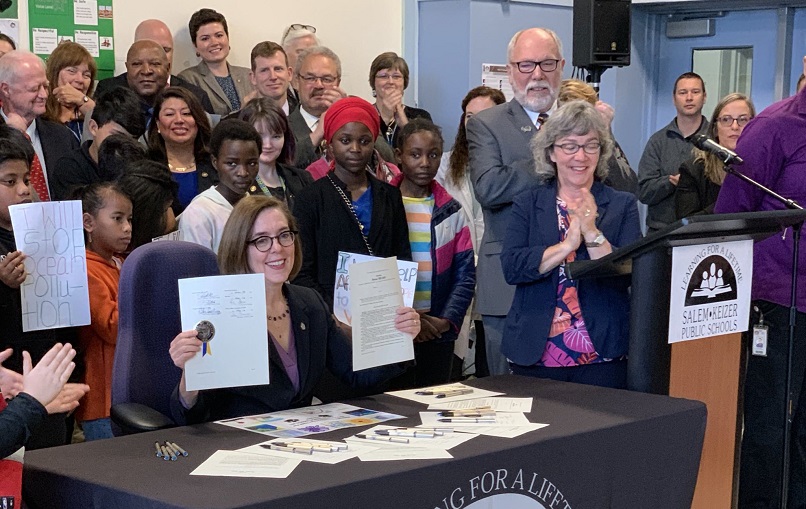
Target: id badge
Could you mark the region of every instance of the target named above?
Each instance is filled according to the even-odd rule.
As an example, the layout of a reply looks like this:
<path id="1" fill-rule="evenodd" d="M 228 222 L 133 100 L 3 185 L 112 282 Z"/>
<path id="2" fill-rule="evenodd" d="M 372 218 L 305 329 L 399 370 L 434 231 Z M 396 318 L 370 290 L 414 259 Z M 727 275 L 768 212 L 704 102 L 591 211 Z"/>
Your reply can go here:
<path id="1" fill-rule="evenodd" d="M 752 354 L 755 356 L 760 356 L 767 357 L 767 352 L 768 327 L 767 325 L 754 325 L 753 330 L 753 337 Z"/>

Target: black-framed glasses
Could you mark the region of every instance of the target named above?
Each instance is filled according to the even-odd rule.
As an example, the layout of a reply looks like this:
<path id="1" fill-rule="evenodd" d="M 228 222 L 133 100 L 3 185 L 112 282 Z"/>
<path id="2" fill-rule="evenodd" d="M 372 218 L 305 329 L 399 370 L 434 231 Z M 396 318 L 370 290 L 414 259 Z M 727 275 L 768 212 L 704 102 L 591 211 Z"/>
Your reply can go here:
<path id="1" fill-rule="evenodd" d="M 263 235 L 251 240 L 247 242 L 247 245 L 253 245 L 259 252 L 266 252 L 270 250 L 273 244 L 276 239 L 280 246 L 289 247 L 293 245 L 295 240 L 295 237 L 298 232 L 289 230 L 282 232 L 276 236 Z"/>
<path id="2" fill-rule="evenodd" d="M 290 32 L 300 30 L 307 30 L 313 33 L 316 33 L 316 29 L 314 26 L 305 24 L 294 23 L 289 26 L 285 31 L 281 40 L 284 41 Z"/>
<path id="3" fill-rule="evenodd" d="M 591 155 L 596 154 L 600 151 L 601 147 L 600 142 L 596 141 L 592 141 L 582 145 L 572 142 L 560 144 L 555 144 L 552 146 L 559 148 L 567 155 L 575 155 L 581 147 L 585 153 Z"/>
<path id="4" fill-rule="evenodd" d="M 300 79 L 307 83 L 312 85 L 316 83 L 316 81 L 320 81 L 324 85 L 332 85 L 336 82 L 338 78 L 329 75 L 325 76 L 305 75 L 307 76 L 300 76 Z"/>
<path id="5" fill-rule="evenodd" d="M 548 73 L 556 70 L 560 59 L 547 59 L 542 61 L 528 61 L 512 62 L 511 64 L 516 66 L 521 73 L 527 74 L 532 73 L 538 65 L 542 72 Z"/>
<path id="6" fill-rule="evenodd" d="M 729 115 L 725 115 L 723 116 L 719 116 L 717 120 L 720 126 L 725 127 L 731 127 L 735 121 L 739 127 L 743 127 L 752 119 L 748 116 L 744 115 L 737 117 L 733 117 Z"/>

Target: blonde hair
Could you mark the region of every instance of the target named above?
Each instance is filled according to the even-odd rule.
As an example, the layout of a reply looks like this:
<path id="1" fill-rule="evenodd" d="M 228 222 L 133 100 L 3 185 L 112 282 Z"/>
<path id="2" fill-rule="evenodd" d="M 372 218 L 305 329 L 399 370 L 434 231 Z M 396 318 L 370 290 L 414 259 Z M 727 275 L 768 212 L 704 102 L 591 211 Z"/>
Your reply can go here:
<path id="1" fill-rule="evenodd" d="M 702 162 L 704 167 L 703 174 L 712 182 L 721 186 L 724 181 L 726 174 L 722 160 L 714 154 L 705 152 L 697 148 L 693 148 L 694 163 Z M 720 143 L 718 136 L 718 120 L 724 108 L 729 104 L 738 101 L 744 101 L 747 105 L 750 111 L 750 119 L 754 118 L 756 114 L 755 108 L 750 98 L 744 94 L 738 93 L 731 93 L 722 98 L 716 106 L 710 120 L 708 131 L 708 137 Z"/>
<path id="2" fill-rule="evenodd" d="M 259 214 L 268 209 L 277 209 L 285 216 L 290 230 L 297 232 L 296 221 L 285 204 L 277 199 L 263 195 L 249 195 L 238 201 L 230 215 L 224 228 L 217 256 L 221 274 L 248 274 L 253 272 L 249 266 L 247 251 L 254 224 Z M 302 249 L 299 235 L 295 235 L 294 244 L 294 262 L 288 280 L 292 280 L 298 273 L 302 263 Z"/>
<path id="3" fill-rule="evenodd" d="M 599 96 L 592 86 L 578 79 L 564 79 L 561 83 L 557 99 L 558 106 L 574 100 L 583 100 L 595 106 Z"/>

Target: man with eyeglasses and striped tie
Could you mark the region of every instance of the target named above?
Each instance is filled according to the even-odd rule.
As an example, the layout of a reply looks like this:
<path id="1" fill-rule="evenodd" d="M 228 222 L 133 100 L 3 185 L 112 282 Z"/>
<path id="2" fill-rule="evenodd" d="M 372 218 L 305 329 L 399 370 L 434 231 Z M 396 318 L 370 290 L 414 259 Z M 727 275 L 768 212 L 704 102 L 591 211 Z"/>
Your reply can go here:
<path id="1" fill-rule="evenodd" d="M 501 352 L 501 340 L 506 316 L 510 309 L 515 289 L 505 282 L 500 259 L 502 244 L 509 219 L 511 206 L 514 196 L 538 183 L 530 146 L 531 139 L 554 108 L 561 81 L 565 61 L 562 55 L 562 43 L 554 32 L 545 28 L 533 28 L 518 32 L 512 38 L 507 49 L 509 81 L 514 93 L 514 99 L 481 112 L 473 117 L 466 126 L 469 151 L 471 178 L 476 196 L 483 210 L 485 229 L 478 259 L 477 276 L 477 309 L 483 316 L 488 367 L 491 375 L 509 374 L 508 361 Z"/>

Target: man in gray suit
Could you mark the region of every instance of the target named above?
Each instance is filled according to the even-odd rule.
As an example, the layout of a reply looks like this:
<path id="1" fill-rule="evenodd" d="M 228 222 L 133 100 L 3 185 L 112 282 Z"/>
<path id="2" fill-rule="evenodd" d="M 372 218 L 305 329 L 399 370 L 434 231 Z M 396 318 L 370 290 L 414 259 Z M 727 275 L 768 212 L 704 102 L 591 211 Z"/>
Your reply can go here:
<path id="1" fill-rule="evenodd" d="M 509 218 L 512 201 L 516 195 L 537 183 L 529 142 L 554 106 L 562 78 L 564 63 L 561 41 L 553 31 L 543 28 L 532 28 L 515 33 L 508 46 L 508 76 L 515 98 L 510 102 L 492 107 L 474 116 L 467 125 L 471 177 L 476 196 L 483 210 L 485 229 L 478 259 L 477 276 L 477 309 L 483 316 L 488 364 L 491 375 L 505 374 L 509 372 L 508 364 L 500 349 L 505 320 L 514 296 L 514 288 L 505 282 L 500 260 L 501 249 Z"/>

